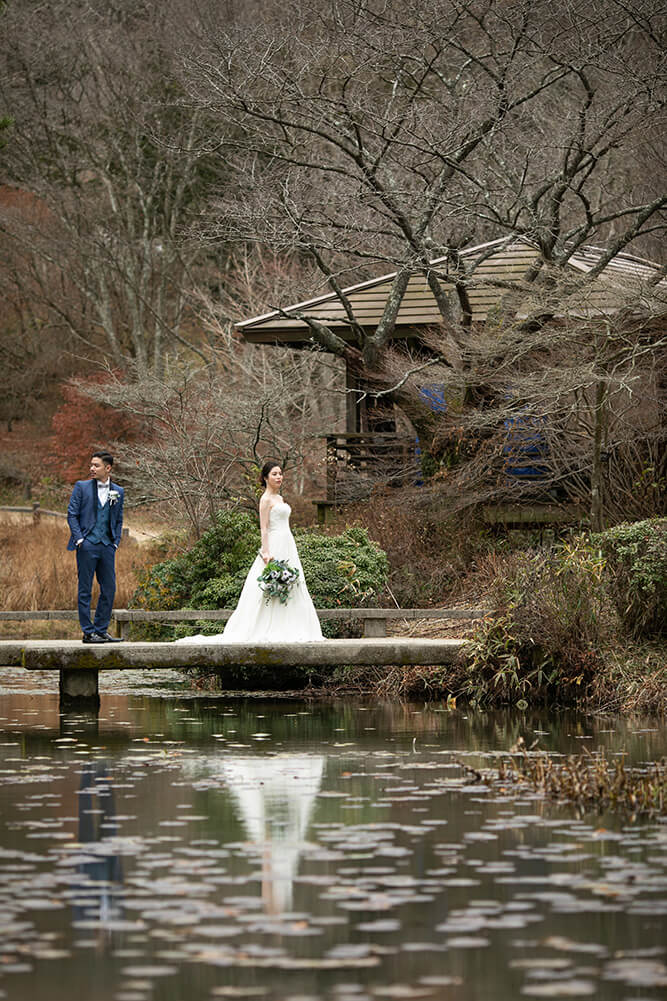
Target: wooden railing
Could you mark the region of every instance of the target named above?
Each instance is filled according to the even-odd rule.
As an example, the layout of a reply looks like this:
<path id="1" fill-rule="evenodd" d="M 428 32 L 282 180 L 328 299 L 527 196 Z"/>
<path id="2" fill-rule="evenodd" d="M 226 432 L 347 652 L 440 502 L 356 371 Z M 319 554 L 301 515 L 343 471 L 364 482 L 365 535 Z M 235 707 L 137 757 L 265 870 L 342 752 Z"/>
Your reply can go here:
<path id="1" fill-rule="evenodd" d="M 415 480 L 418 473 L 414 437 L 386 432 L 358 432 L 323 435 L 326 445 L 326 497 L 313 502 L 317 505 L 319 523 L 325 523 L 327 510 L 339 505 L 367 497 L 377 484 L 398 486 Z"/>
<path id="2" fill-rule="evenodd" d="M 18 514 L 24 514 L 31 515 L 33 524 L 38 525 L 43 517 L 55 518 L 67 520 L 67 513 L 42 508 L 39 501 L 35 501 L 29 506 L 0 506 L 0 513 L 4 512 Z M 129 539 L 130 535 L 130 529 L 126 526 L 122 530 L 123 538 Z"/>
<path id="3" fill-rule="evenodd" d="M 67 513 L 53 511 L 41 508 L 40 502 L 36 501 L 29 506 L 0 506 L 0 512 L 27 514 L 32 515 L 32 519 L 35 524 L 39 523 L 42 516 L 66 519 Z"/>

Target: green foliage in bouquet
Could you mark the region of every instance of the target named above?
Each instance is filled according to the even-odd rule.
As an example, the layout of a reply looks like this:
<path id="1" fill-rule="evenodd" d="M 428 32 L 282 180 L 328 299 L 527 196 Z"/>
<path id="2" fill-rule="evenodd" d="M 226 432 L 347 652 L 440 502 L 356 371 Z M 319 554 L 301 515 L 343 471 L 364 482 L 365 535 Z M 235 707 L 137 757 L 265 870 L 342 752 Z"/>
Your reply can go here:
<path id="1" fill-rule="evenodd" d="M 236 605 L 248 572 L 260 546 L 260 533 L 255 517 L 245 512 L 219 511 L 211 527 L 191 549 L 176 558 L 156 564 L 146 573 L 132 599 L 131 607 L 144 609 L 213 608 L 232 608 Z M 327 536 L 303 530 L 295 532 L 307 587 L 317 608 L 376 606 L 386 582 L 388 567 L 386 553 L 369 539 L 365 530 L 353 526 L 337 536 Z M 170 639 L 199 632 L 210 634 L 222 631 L 220 622 L 200 621 L 194 624 L 133 626 L 133 638 Z M 340 628 L 337 623 L 323 623 L 323 632 L 334 636 Z"/>
<path id="2" fill-rule="evenodd" d="M 300 572 L 298 568 L 292 567 L 284 560 L 271 559 L 265 566 L 261 573 L 257 578 L 258 585 L 264 593 L 267 605 L 273 599 L 277 598 L 281 604 L 286 604 L 290 596 L 291 589 L 298 579 Z"/>

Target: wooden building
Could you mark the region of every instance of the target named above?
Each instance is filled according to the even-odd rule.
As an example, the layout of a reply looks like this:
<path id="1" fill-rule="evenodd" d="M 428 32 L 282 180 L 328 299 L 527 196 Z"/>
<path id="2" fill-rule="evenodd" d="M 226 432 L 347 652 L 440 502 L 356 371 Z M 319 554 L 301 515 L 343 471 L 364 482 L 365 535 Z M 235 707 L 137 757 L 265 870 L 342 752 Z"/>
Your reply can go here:
<path id="1" fill-rule="evenodd" d="M 593 247 L 582 247 L 571 256 L 566 266 L 557 272 L 555 279 L 561 286 L 558 303 L 559 315 L 585 320 L 611 314 L 633 301 L 648 311 L 665 312 L 667 284 L 658 265 L 626 253 L 619 253 L 588 283 L 581 285 L 580 279 L 596 267 L 606 251 Z M 525 237 L 509 236 L 462 251 L 459 255 L 458 279 L 464 281 L 470 306 L 469 326 L 472 331 L 487 320 L 511 286 L 517 285 L 516 315 L 517 320 L 543 310 L 543 288 L 526 279 L 540 257 L 539 247 Z M 329 293 L 239 322 L 237 328 L 247 342 L 300 348 L 312 346 L 312 333 L 302 316 L 309 316 L 328 326 L 341 338 L 351 340 L 350 326 L 344 306 L 336 293 Z M 329 452 L 338 462 L 347 451 L 347 462 L 356 460 L 374 443 L 389 453 L 395 437 L 390 416 L 372 414 L 365 399 L 359 402 L 360 393 L 348 393 L 345 435 L 329 436 Z M 411 276 L 401 303 L 393 335 L 395 339 L 419 340 L 423 330 L 438 328 L 443 321 L 425 274 L 417 271 Z M 379 323 L 396 274 L 390 273 L 343 289 L 358 324 L 373 330 Z M 448 257 L 433 259 L 443 286 L 447 289 Z M 347 386 L 352 390 L 362 388 L 348 371 Z M 567 291 L 571 279 L 573 292 Z"/>

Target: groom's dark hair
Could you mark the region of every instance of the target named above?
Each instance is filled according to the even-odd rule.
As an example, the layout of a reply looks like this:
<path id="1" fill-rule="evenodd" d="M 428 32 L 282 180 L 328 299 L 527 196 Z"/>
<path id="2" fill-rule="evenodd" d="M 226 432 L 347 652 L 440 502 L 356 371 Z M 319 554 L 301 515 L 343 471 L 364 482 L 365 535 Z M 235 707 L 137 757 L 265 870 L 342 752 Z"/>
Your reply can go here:
<path id="1" fill-rule="evenodd" d="M 107 451 L 102 450 L 93 452 L 91 458 L 97 457 L 101 459 L 104 464 L 109 466 L 113 466 L 114 460 L 112 455 Z"/>

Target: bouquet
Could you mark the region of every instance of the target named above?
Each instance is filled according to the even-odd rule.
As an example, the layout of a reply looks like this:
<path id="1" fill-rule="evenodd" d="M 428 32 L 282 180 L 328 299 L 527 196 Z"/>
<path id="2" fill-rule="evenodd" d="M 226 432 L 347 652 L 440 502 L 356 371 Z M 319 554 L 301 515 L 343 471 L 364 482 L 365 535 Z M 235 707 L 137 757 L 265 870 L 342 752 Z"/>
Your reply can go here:
<path id="1" fill-rule="evenodd" d="M 298 568 L 293 568 L 284 560 L 270 559 L 257 579 L 260 589 L 265 593 L 267 605 L 272 598 L 278 598 L 281 604 L 286 604 L 292 588 L 297 581 L 300 572 Z"/>

